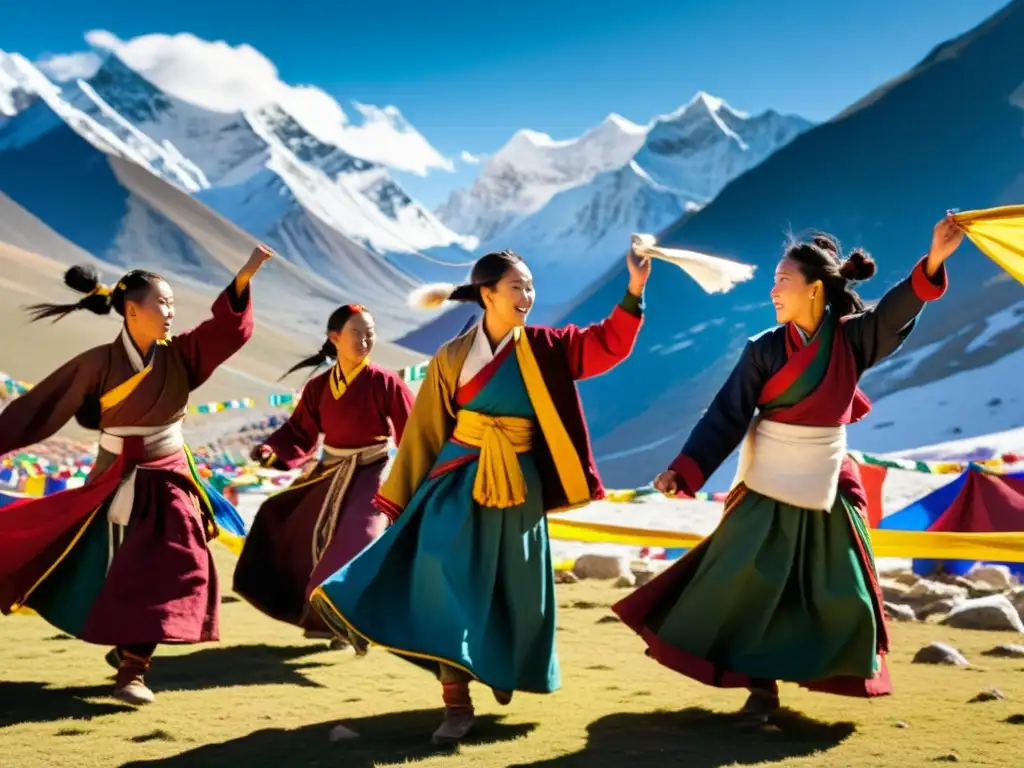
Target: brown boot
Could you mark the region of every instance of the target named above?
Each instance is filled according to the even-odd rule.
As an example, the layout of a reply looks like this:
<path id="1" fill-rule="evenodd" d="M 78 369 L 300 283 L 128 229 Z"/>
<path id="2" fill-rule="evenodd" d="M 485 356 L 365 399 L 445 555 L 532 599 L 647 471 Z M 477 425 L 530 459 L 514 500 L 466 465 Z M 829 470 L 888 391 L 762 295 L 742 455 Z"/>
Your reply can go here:
<path id="1" fill-rule="evenodd" d="M 458 743 L 469 734 L 475 721 L 474 710 L 470 696 L 468 682 L 455 682 L 442 684 L 445 713 L 443 721 L 432 737 L 432 743 L 439 746 Z"/>
<path id="2" fill-rule="evenodd" d="M 493 688 L 492 689 L 493 695 L 497 703 L 502 706 L 507 706 L 512 701 L 513 695 L 513 691 L 509 691 Z"/>
<path id="3" fill-rule="evenodd" d="M 144 674 L 149 671 L 150 660 L 121 649 L 120 654 L 121 662 L 117 673 L 113 695 L 117 699 L 133 705 L 139 706 L 152 703 L 155 698 L 151 690 L 145 685 Z"/>

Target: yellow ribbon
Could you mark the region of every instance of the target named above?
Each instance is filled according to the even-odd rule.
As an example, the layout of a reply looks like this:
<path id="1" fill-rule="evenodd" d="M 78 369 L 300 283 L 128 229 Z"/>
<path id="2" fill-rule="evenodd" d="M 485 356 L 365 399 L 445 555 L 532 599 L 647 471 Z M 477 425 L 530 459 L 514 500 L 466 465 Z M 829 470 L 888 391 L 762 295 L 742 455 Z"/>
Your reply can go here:
<path id="1" fill-rule="evenodd" d="M 107 297 L 112 293 L 112 289 L 102 284 L 99 284 L 89 292 L 86 296 L 86 298 L 96 295 Z"/>
<path id="2" fill-rule="evenodd" d="M 526 499 L 526 486 L 517 454 L 527 452 L 531 449 L 534 430 L 533 421 L 527 418 L 503 416 L 493 416 L 465 409 L 458 412 L 453 437 L 456 441 L 481 450 L 473 488 L 473 499 L 482 506 L 501 509 L 513 507 L 524 503 Z"/>
<path id="3" fill-rule="evenodd" d="M 976 533 L 909 531 L 882 529 L 871 529 L 869 533 L 874 557 L 930 559 L 953 559 L 1004 562 L 1024 562 L 1024 532 Z M 624 545 L 669 548 L 692 548 L 705 538 L 699 534 L 653 529 L 643 529 L 582 521 L 550 518 L 549 523 L 549 539 L 593 543 L 610 543 Z"/>
<path id="4" fill-rule="evenodd" d="M 1024 205 L 1017 205 L 970 211 L 954 214 L 954 219 L 971 241 L 984 253 L 1020 282 L 1024 284 Z"/>

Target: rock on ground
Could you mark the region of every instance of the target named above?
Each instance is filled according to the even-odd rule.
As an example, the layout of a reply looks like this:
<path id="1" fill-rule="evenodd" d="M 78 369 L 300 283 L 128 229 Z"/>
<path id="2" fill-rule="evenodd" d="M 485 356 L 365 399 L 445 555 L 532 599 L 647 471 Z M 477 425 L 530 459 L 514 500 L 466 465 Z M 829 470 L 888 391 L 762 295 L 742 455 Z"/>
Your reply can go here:
<path id="1" fill-rule="evenodd" d="M 979 598 L 966 600 L 953 608 L 946 618 L 941 623 L 955 628 L 1024 632 L 1024 624 L 1014 606 L 1006 596 L 1000 594 Z"/>
<path id="2" fill-rule="evenodd" d="M 884 605 L 885 613 L 888 618 L 895 621 L 904 621 L 909 622 L 917 620 L 917 616 L 912 608 L 906 605 L 895 603 L 886 602 Z"/>
<path id="3" fill-rule="evenodd" d="M 982 653 L 982 655 L 999 658 L 1024 658 L 1024 645 L 1018 644 L 1002 644 Z"/>
<path id="4" fill-rule="evenodd" d="M 933 643 L 920 649 L 912 659 L 912 663 L 925 664 L 940 664 L 966 667 L 970 664 L 960 651 L 946 643 Z"/>
<path id="5" fill-rule="evenodd" d="M 573 574 L 582 579 L 593 579 L 616 580 L 623 576 L 632 579 L 631 567 L 628 558 L 613 555 L 597 554 L 584 554 L 577 559 L 573 568 Z"/>

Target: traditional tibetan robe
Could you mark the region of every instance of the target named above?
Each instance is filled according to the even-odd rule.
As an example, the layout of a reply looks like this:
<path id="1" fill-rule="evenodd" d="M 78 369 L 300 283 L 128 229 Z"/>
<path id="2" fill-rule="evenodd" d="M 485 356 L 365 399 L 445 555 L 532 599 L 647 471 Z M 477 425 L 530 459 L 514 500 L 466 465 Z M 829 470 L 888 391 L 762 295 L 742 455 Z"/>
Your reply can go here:
<path id="1" fill-rule="evenodd" d="M 24 499 L 0 509 L 0 609 L 7 614 L 26 605 L 62 631 L 89 642 L 119 646 L 218 640 L 219 591 L 216 571 L 207 543 L 221 535 L 216 506 L 228 504 L 224 499 L 211 500 L 212 489 L 200 481 L 180 431 L 190 394 L 251 337 L 253 322 L 248 288 L 238 297 L 232 284 L 213 304 L 212 317 L 190 331 L 155 345 L 144 360 L 125 329 L 113 343 L 90 349 L 64 365 L 0 412 L 0 454 L 49 438 L 82 409 L 99 403 L 101 436 L 97 461 L 85 485 L 38 499 Z"/>
<path id="2" fill-rule="evenodd" d="M 604 495 L 593 457 L 575 381 L 607 371 L 630 355 L 642 322 L 641 300 L 629 294 L 607 319 L 585 328 L 516 327 L 493 350 L 480 324 L 445 345 L 429 364 L 392 468 L 377 497 L 377 506 L 395 521 L 383 535 L 314 591 L 310 604 L 337 633 L 366 639 L 441 676 L 453 670 L 501 691 L 552 692 L 561 686 L 555 643 L 555 602 L 546 513 L 581 506 Z"/>
<path id="3" fill-rule="evenodd" d="M 296 469 L 314 459 L 319 439 L 323 434 L 323 455 L 310 471 L 303 474 L 288 488 L 267 498 L 256 515 L 234 574 L 234 590 L 268 616 L 315 631 L 329 631 L 316 614 L 307 610 L 310 591 L 354 557 L 385 530 L 388 519 L 372 505 L 388 455 L 388 440 L 392 435 L 396 444 L 400 441 L 413 401 L 412 393 L 397 373 L 368 363 L 345 378 L 338 365 L 309 381 L 293 414 L 265 443 L 273 451 L 265 465 L 280 469 Z"/>
<path id="4" fill-rule="evenodd" d="M 878 696 L 892 692 L 885 661 L 889 639 L 866 523 L 866 499 L 857 468 L 846 452 L 845 426 L 866 416 L 871 405 L 857 384 L 865 371 L 896 351 L 911 332 L 926 302 L 940 298 L 946 287 L 945 269 L 929 279 L 922 260 L 908 277 L 889 290 L 873 309 L 839 319 L 828 313 L 811 339 L 790 323 L 749 340 L 736 367 L 694 429 L 671 469 L 679 475 L 682 492 L 693 495 L 736 447 L 740 446 L 739 470 L 718 528 L 672 567 L 612 607 L 625 624 L 643 637 L 654 660 L 706 684 L 722 687 L 763 687 L 765 681 L 791 681 L 813 690 L 851 696 Z"/>

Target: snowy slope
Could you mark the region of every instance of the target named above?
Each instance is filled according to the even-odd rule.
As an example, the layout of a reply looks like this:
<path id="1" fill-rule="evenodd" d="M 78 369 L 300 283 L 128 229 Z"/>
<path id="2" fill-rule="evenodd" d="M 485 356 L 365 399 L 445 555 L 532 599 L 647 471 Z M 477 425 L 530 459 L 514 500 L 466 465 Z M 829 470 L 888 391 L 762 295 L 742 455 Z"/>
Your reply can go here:
<path id="1" fill-rule="evenodd" d="M 612 113 L 601 124 L 574 139 L 556 140 L 546 134 L 525 129 L 518 132 L 485 162 L 479 176 L 470 189 L 455 190 L 438 212 L 439 218 L 455 231 L 478 237 L 482 241 L 490 240 L 528 215 L 538 210 L 558 193 L 587 182 L 599 173 L 622 167 L 643 144 L 647 129 Z"/>

